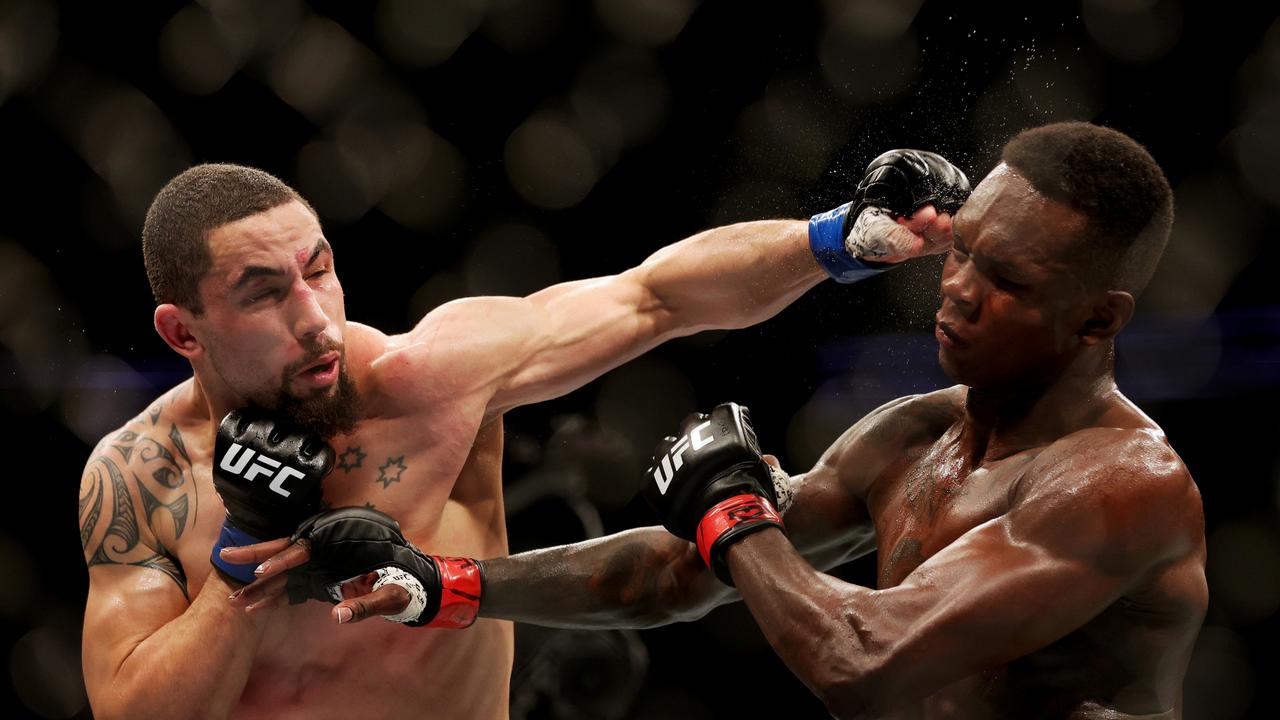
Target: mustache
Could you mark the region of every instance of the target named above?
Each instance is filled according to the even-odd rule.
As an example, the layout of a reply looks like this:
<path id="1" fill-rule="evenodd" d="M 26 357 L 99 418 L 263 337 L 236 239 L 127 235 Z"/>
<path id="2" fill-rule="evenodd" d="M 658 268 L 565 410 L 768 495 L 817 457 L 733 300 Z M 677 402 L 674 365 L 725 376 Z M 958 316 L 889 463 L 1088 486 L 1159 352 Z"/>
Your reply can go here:
<path id="1" fill-rule="evenodd" d="M 285 377 L 289 377 L 318 362 L 322 356 L 330 352 L 336 351 L 340 354 L 339 361 L 345 358 L 344 345 L 329 337 L 322 337 L 313 342 L 307 349 L 307 354 L 300 360 L 287 366 L 284 372 Z"/>

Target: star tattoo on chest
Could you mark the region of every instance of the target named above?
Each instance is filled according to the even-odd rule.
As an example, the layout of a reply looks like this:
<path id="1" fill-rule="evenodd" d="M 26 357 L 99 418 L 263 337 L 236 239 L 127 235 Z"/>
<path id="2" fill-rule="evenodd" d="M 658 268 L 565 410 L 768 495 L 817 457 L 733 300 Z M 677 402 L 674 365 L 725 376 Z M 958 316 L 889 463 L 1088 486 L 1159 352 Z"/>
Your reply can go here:
<path id="1" fill-rule="evenodd" d="M 408 468 L 404 462 L 404 455 L 393 458 L 389 458 L 385 464 L 379 467 L 379 476 L 375 481 L 382 483 L 383 489 L 387 489 L 392 482 L 400 482 L 402 473 Z"/>
<path id="2" fill-rule="evenodd" d="M 361 467 L 363 461 L 367 455 L 361 450 L 359 446 L 350 446 L 339 455 L 338 460 L 339 468 L 345 472 Z"/>

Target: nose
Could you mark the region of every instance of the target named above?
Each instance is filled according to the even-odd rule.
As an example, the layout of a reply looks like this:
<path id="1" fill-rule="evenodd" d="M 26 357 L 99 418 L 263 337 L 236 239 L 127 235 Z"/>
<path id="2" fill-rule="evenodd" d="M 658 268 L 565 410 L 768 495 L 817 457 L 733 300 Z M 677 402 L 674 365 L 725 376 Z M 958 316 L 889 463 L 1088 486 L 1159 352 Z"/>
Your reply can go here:
<path id="1" fill-rule="evenodd" d="M 293 334 L 299 339 L 310 339 L 319 335 L 326 329 L 329 323 L 329 317 L 319 302 L 319 298 L 313 288 L 300 278 L 291 290 L 294 300 Z"/>
<path id="2" fill-rule="evenodd" d="M 973 262 L 958 262 L 950 258 L 945 266 L 941 286 L 941 292 L 944 299 L 949 300 L 966 320 L 973 320 L 980 305 L 981 279 L 975 270 Z"/>

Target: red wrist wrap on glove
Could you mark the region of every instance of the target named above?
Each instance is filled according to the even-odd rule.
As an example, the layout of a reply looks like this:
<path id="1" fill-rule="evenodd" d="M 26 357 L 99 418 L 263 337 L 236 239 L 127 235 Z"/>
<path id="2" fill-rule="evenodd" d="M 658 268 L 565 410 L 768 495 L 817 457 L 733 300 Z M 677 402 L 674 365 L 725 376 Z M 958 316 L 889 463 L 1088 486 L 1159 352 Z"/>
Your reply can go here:
<path id="1" fill-rule="evenodd" d="M 752 494 L 741 494 L 721 501 L 706 512 L 697 528 L 697 546 L 702 559 L 726 585 L 733 585 L 724 557 L 724 550 L 730 544 L 745 535 L 772 526 L 785 529 L 781 516 L 767 498 Z"/>
<path id="2" fill-rule="evenodd" d="M 460 629 L 468 627 L 473 624 L 478 614 L 483 587 L 483 572 L 479 563 L 474 559 L 462 557 L 435 557 L 441 583 L 441 597 L 439 610 L 427 627 Z"/>

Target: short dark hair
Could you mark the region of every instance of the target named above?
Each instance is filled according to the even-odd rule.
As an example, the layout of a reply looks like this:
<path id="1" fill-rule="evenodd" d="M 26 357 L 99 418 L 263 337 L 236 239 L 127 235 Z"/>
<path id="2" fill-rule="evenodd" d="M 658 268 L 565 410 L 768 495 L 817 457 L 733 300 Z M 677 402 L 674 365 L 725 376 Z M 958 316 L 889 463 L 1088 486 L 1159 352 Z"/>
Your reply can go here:
<path id="1" fill-rule="evenodd" d="M 1083 272 L 1085 281 L 1095 288 L 1120 289 L 1138 296 L 1150 281 L 1168 240 L 1173 217 L 1173 194 L 1169 184 L 1159 165 L 1142 145 L 1119 131 L 1084 122 L 1061 122 L 1023 131 L 1006 144 L 1000 159 L 1030 182 L 1038 192 L 1083 214 L 1089 221 L 1073 261 Z"/>
<path id="2" fill-rule="evenodd" d="M 212 261 L 207 242 L 208 233 L 221 226 L 294 201 L 302 202 L 314 215 L 315 211 L 297 192 L 273 175 L 258 169 L 234 164 L 206 163 L 189 168 L 172 179 L 157 194 L 146 215 L 142 235 L 144 263 L 152 292 L 158 304 L 173 303 L 199 314 L 204 311 L 198 288 L 199 282 L 210 269 Z"/>

